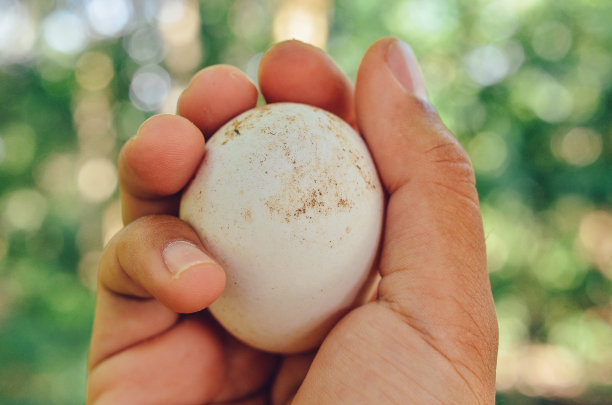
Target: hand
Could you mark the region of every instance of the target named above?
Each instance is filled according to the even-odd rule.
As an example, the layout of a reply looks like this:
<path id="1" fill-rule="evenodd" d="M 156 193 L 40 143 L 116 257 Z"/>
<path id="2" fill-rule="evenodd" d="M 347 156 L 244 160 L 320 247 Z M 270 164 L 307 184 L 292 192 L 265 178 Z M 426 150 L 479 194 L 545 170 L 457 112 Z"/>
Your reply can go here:
<path id="1" fill-rule="evenodd" d="M 119 162 L 125 227 L 107 246 L 100 263 L 98 297 L 91 347 L 87 402 L 91 404 L 283 404 L 291 401 L 295 404 L 493 404 L 497 343 L 497 326 L 486 266 L 485 246 L 473 172 L 467 155 L 427 102 L 423 81 L 416 61 L 408 46 L 392 38 L 383 38 L 369 47 L 360 65 L 355 88 L 322 51 L 297 41 L 280 42 L 263 56 L 258 81 L 267 102 L 292 101 L 324 107 L 359 128 L 375 160 L 389 198 L 379 268 L 381 276 L 377 299 L 350 312 L 333 328 L 316 353 L 287 356 L 271 355 L 246 347 L 224 332 L 204 309 L 222 293 L 225 279 L 222 268 L 207 255 L 193 230 L 176 217 L 180 195 L 204 155 L 204 140 L 230 118 L 256 105 L 257 89 L 240 71 L 228 66 L 212 66 L 197 74 L 179 101 L 178 116 L 162 115 L 147 120 L 121 151 Z"/>

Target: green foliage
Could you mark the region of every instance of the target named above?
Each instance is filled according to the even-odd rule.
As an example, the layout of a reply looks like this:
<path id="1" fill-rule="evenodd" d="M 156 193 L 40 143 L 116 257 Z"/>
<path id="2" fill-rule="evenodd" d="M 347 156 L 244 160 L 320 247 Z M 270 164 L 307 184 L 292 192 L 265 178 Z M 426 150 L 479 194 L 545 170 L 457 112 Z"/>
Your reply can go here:
<path id="1" fill-rule="evenodd" d="M 369 44 L 382 36 L 395 35 L 410 43 L 421 63 L 432 103 L 470 154 L 476 172 L 487 239 L 489 264 L 500 325 L 500 350 L 498 378 L 499 404 L 606 403 L 612 395 L 612 129 L 609 117 L 612 98 L 612 3 L 604 0 L 563 1 L 545 0 L 394 0 L 390 1 L 337 0 L 330 11 L 327 50 L 349 76 L 354 77 L 360 58 Z M 115 232 L 119 216 L 113 162 L 122 143 L 134 134 L 141 122 L 156 111 L 172 111 L 173 105 L 146 108 L 133 89 L 136 73 L 153 65 L 166 69 L 144 88 L 155 86 L 180 89 L 198 68 L 217 63 L 233 63 L 253 77 L 259 55 L 271 44 L 275 1 L 209 0 L 197 3 L 199 20 L 193 47 L 181 55 L 193 55 L 195 62 L 185 67 L 171 58 L 172 44 L 160 32 L 155 8 L 134 1 L 129 23 L 113 35 L 102 35 L 89 28 L 84 45 L 68 53 L 54 49 L 48 36 L 49 16 L 62 6 L 86 16 L 86 2 L 40 2 L 0 0 L 0 8 L 17 23 L 16 47 L 6 40 L 8 34 L 0 26 L 0 404 L 73 404 L 83 403 L 88 343 L 94 309 L 96 264 L 104 242 Z M 85 55 L 93 56 L 97 62 L 87 68 Z M 38 39 L 28 42 L 30 33 Z"/>

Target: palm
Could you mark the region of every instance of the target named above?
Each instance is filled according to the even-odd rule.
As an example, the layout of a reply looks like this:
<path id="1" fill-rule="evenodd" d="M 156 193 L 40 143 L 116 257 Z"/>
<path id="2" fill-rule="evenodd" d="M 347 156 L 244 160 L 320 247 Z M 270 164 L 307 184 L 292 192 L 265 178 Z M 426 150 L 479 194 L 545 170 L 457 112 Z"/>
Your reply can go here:
<path id="1" fill-rule="evenodd" d="M 319 353 L 314 352 L 295 355 L 282 356 L 261 352 L 244 345 L 223 331 L 213 326 L 222 344 L 220 353 L 216 356 L 222 360 L 215 368 L 216 375 L 222 369 L 224 377 L 214 402 L 238 404 L 285 404 L 290 402 L 301 387 L 303 381 L 312 365 L 314 373 L 327 369 L 334 369 L 334 382 L 324 389 L 315 382 L 307 380 L 300 392 L 301 397 L 311 400 L 315 398 L 326 403 L 337 397 L 336 387 L 347 387 L 346 392 L 340 395 L 351 395 L 355 390 L 348 387 L 366 387 L 381 380 L 394 385 L 386 390 L 387 398 L 380 398 L 378 394 L 370 398 L 365 397 L 363 392 L 359 392 L 359 399 L 366 403 L 380 403 L 384 402 L 403 403 L 403 398 L 413 398 L 415 403 L 452 403 L 457 394 L 470 388 L 462 375 L 470 365 L 457 363 L 428 337 L 414 327 L 408 324 L 390 309 L 376 303 L 371 303 L 348 314 L 329 335 Z M 169 352 L 175 348 L 168 347 Z M 442 385 L 448 389 L 441 390 Z"/>
<path id="2" fill-rule="evenodd" d="M 206 311 L 195 315 L 191 315 L 198 323 L 208 329 L 216 339 L 203 343 L 209 347 L 202 348 L 200 342 L 200 348 L 207 358 L 196 358 L 192 360 L 198 363 L 204 363 L 212 359 L 216 360 L 209 366 L 210 374 L 203 376 L 209 381 L 213 380 L 218 390 L 214 395 L 213 402 L 218 403 L 230 402 L 240 404 L 244 402 L 250 404 L 267 403 L 270 393 L 269 389 L 273 384 L 282 356 L 262 352 L 245 345 L 237 340 L 218 325 Z M 183 372 L 183 378 L 188 379 L 193 377 Z M 173 351 L 174 347 L 166 347 L 169 352 Z M 176 366 L 180 368 L 176 372 L 181 375 L 180 364 Z M 190 334 L 188 330 L 182 333 Z M 188 340 L 183 335 L 182 340 Z"/>

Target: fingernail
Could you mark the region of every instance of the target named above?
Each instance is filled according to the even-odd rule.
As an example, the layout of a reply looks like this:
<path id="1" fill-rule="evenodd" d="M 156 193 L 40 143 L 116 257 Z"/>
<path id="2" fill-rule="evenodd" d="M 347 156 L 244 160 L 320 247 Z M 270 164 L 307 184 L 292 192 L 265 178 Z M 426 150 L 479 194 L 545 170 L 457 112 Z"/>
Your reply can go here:
<path id="1" fill-rule="evenodd" d="M 182 273 L 199 264 L 214 263 L 204 252 L 192 243 L 184 241 L 174 241 L 167 245 L 162 252 L 163 259 L 166 264 L 169 271 L 173 274 L 173 278 L 178 278 Z"/>
<path id="2" fill-rule="evenodd" d="M 427 95 L 424 80 L 419 66 L 413 51 L 408 44 L 399 40 L 393 40 L 390 44 L 387 50 L 386 61 L 389 68 L 395 77 L 405 90 L 422 99 L 427 100 Z"/>

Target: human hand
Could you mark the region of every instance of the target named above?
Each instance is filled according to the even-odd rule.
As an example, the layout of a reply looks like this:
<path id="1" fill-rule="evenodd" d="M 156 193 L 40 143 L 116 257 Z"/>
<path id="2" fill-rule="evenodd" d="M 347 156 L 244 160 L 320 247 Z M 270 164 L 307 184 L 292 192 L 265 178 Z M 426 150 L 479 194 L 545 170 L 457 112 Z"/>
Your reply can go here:
<path id="1" fill-rule="evenodd" d="M 204 309 L 222 293 L 225 278 L 222 268 L 207 256 L 194 231 L 176 217 L 180 192 L 194 173 L 204 153 L 204 140 L 230 118 L 256 105 L 257 90 L 239 70 L 226 66 L 214 66 L 198 73 L 179 101 L 178 116 L 162 115 L 149 119 L 123 148 L 119 160 L 125 228 L 107 245 L 100 264 L 98 299 L 91 346 L 87 402 L 91 404 L 199 404 L 208 403 L 257 404 L 314 404 L 447 403 L 451 404 L 494 403 L 497 327 L 486 266 L 485 247 L 474 177 L 468 157 L 428 103 L 416 60 L 406 45 L 392 38 L 383 38 L 369 47 L 360 65 L 355 88 L 323 52 L 295 40 L 278 44 L 263 56 L 258 81 L 267 102 L 292 101 L 319 106 L 334 113 L 359 129 L 370 148 L 388 197 L 379 268 L 381 278 L 376 299 L 350 312 L 335 326 L 315 353 L 279 357 L 246 347 L 222 330 Z"/>

